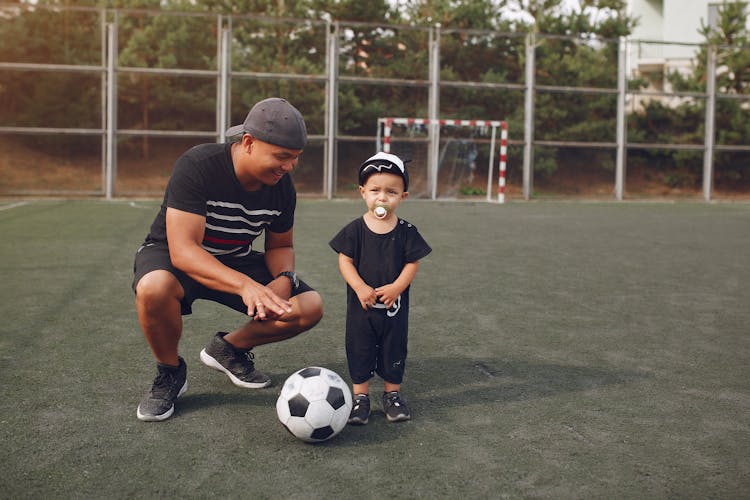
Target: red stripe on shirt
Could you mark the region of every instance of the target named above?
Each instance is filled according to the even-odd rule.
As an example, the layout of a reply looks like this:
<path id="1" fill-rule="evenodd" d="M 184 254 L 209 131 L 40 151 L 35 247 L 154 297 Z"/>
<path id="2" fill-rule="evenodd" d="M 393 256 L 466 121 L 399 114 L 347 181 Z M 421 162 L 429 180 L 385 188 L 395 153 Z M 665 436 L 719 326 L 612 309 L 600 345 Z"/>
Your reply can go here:
<path id="1" fill-rule="evenodd" d="M 218 244 L 237 245 L 242 246 L 250 244 L 250 240 L 236 240 L 222 239 L 209 236 L 204 236 L 204 241 Z"/>

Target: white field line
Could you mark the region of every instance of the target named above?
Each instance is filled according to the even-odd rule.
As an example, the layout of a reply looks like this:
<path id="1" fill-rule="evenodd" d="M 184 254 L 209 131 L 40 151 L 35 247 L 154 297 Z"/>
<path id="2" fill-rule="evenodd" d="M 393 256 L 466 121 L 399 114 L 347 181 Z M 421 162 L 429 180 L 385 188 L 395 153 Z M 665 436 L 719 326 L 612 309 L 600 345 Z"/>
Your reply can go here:
<path id="1" fill-rule="evenodd" d="M 26 205 L 29 203 L 27 202 L 19 202 L 15 203 L 12 203 L 8 205 L 6 205 L 0 206 L 0 211 L 5 210 L 7 210 L 15 208 Z"/>

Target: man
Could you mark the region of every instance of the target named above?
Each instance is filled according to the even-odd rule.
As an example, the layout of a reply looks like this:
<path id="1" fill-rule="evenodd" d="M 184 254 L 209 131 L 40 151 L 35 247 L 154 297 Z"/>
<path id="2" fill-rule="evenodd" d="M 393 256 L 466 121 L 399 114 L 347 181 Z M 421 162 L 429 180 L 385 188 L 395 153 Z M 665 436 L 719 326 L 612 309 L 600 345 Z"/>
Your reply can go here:
<path id="1" fill-rule="evenodd" d="M 187 389 L 186 364 L 177 351 L 182 329 L 182 315 L 190 314 L 193 301 L 200 298 L 215 301 L 248 315 L 251 319 L 233 332 L 218 332 L 200 353 L 202 363 L 226 374 L 235 385 L 247 388 L 262 388 L 271 384 L 270 378 L 255 368 L 252 350 L 256 346 L 288 339 L 310 329 L 318 323 L 323 313 L 321 296 L 294 273 L 293 229 L 296 193 L 290 176 L 307 142 L 306 127 L 301 113 L 284 99 L 270 98 L 259 102 L 252 108 L 243 124 L 228 128 L 226 136 L 242 135 L 238 142 L 200 145 L 189 150 L 177 160 L 165 192 L 163 203 L 143 244 L 136 253 L 133 285 L 139 322 L 157 363 L 157 375 L 151 388 L 138 406 L 137 417 L 144 421 L 161 421 L 173 415 L 175 400 Z M 253 239 L 265 232 L 265 252 L 252 250 Z"/>

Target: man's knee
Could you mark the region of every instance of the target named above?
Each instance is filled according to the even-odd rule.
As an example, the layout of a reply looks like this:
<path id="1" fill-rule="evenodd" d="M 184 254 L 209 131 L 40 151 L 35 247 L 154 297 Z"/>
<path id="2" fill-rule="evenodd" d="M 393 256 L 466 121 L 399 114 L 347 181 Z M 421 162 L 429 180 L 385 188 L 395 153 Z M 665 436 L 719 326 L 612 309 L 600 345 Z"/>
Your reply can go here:
<path id="1" fill-rule="evenodd" d="M 138 282 L 135 288 L 136 296 L 136 302 L 141 306 L 150 307 L 148 306 L 160 307 L 166 302 L 175 300 L 179 301 L 184 293 L 179 282 L 173 274 L 164 270 L 157 270 L 145 274 Z"/>
<path id="2" fill-rule="evenodd" d="M 311 291 L 300 294 L 296 297 L 299 302 L 300 314 L 300 319 L 302 330 L 308 330 L 314 327 L 323 317 L 323 302 L 319 293 L 315 291 Z"/>

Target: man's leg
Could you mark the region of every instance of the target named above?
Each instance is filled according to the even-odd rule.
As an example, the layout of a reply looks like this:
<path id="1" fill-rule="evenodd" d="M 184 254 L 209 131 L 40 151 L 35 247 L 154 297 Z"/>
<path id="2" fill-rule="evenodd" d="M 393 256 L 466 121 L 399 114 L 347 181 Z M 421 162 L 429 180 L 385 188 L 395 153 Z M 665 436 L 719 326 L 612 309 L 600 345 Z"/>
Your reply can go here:
<path id="1" fill-rule="evenodd" d="M 274 320 L 258 321 L 251 321 L 231 333 L 218 332 L 200 353 L 200 359 L 206 365 L 225 374 L 235 385 L 246 388 L 267 388 L 272 382 L 269 376 L 255 369 L 254 356 L 251 349 L 259 345 L 285 340 L 314 327 L 322 317 L 322 300 L 316 291 L 308 291 L 291 298 L 292 311 Z"/>
<path id="2" fill-rule="evenodd" d="M 162 270 L 156 270 L 145 274 L 136 284 L 136 307 L 140 323 L 145 337 L 157 361 L 157 375 L 149 391 L 142 399 L 137 409 L 137 419 L 144 421 L 161 421 L 170 417 L 174 411 L 174 402 L 187 390 L 186 365 L 183 359 L 178 356 L 178 345 L 182 329 L 182 324 L 180 300 L 184 293 L 182 287 L 172 273 Z"/>
<path id="3" fill-rule="evenodd" d="M 251 321 L 225 336 L 225 340 L 238 349 L 250 349 L 257 346 L 281 341 L 291 338 L 312 328 L 319 322 L 323 314 L 323 302 L 317 291 L 308 291 L 295 296 L 290 299 L 292 306 L 292 311 L 275 320 L 259 321 Z"/>
<path id="4" fill-rule="evenodd" d="M 136 286 L 136 308 L 140 324 L 145 337 L 158 363 L 171 366 L 178 366 L 178 345 L 182 331 L 182 318 L 180 301 L 184 295 L 183 287 L 172 273 L 163 270 L 151 271 L 142 277 Z"/>

